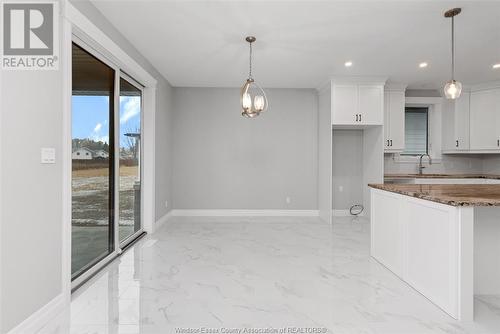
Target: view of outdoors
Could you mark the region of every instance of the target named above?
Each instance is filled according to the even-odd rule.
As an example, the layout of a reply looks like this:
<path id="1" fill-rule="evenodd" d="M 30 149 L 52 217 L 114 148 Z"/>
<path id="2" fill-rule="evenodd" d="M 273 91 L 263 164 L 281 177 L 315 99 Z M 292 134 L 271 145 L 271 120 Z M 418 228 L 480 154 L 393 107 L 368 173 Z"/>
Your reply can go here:
<path id="1" fill-rule="evenodd" d="M 72 273 L 74 278 L 114 250 L 114 189 L 119 190 L 119 241 L 124 240 L 140 229 L 140 205 L 141 201 L 140 168 L 141 91 L 123 79 L 120 80 L 119 119 L 113 120 L 114 70 L 74 44 L 73 53 L 72 142 Z M 113 125 L 119 123 L 119 183 L 115 185 L 113 163 Z"/>
<path id="2" fill-rule="evenodd" d="M 141 198 L 140 167 L 141 102 L 141 91 L 121 77 L 120 82 L 120 117 L 119 121 L 120 127 L 120 140 L 119 173 L 120 177 L 119 188 L 119 236 L 121 242 L 136 232 L 141 228 L 140 214 Z"/>

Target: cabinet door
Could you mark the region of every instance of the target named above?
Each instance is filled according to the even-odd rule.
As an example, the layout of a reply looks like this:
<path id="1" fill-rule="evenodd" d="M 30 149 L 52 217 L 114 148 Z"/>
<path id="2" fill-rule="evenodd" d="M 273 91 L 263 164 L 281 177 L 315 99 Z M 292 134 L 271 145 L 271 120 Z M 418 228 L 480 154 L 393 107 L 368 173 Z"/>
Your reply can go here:
<path id="1" fill-rule="evenodd" d="M 442 106 L 442 150 L 447 152 L 451 151 L 455 151 L 458 149 L 456 140 L 457 138 L 455 128 L 455 115 L 456 117 L 455 108 L 455 104 L 453 100 L 444 99 Z"/>
<path id="2" fill-rule="evenodd" d="M 405 97 L 404 92 L 393 91 L 395 92 L 389 92 L 389 102 L 390 110 L 389 114 L 390 134 L 390 149 L 393 151 L 403 151 L 405 146 Z"/>
<path id="3" fill-rule="evenodd" d="M 458 150 L 469 150 L 470 146 L 470 129 L 469 122 L 470 100 L 470 93 L 464 92 L 459 99 L 455 100 L 455 108 L 454 127 L 456 140 L 455 145 Z"/>
<path id="4" fill-rule="evenodd" d="M 383 125 L 384 99 L 384 95 L 383 86 L 376 86 L 360 85 L 358 88 L 359 92 L 358 113 L 362 115 L 361 124 L 374 125 Z"/>
<path id="5" fill-rule="evenodd" d="M 361 124 L 357 121 L 358 107 L 358 90 L 357 85 L 334 85 L 332 88 L 332 124 L 338 125 Z"/>
<path id="6" fill-rule="evenodd" d="M 386 151 L 390 151 L 390 131 L 391 127 L 390 118 L 390 95 L 388 91 L 387 91 L 385 92 L 384 93 L 384 143 L 384 148 Z"/>
<path id="7" fill-rule="evenodd" d="M 498 89 L 484 91 L 472 92 L 470 98 L 470 150 L 495 150 L 500 149 L 497 141 L 499 140 L 498 133 L 498 125 L 500 116 L 497 115 L 498 107 L 500 103 L 500 90 Z"/>
<path id="8" fill-rule="evenodd" d="M 447 100 L 443 103 L 442 116 L 442 130 L 443 134 L 442 141 L 444 151 L 466 151 L 470 149 L 470 123 L 469 119 L 470 103 L 470 92 L 464 92 L 460 98 L 456 100 Z"/>

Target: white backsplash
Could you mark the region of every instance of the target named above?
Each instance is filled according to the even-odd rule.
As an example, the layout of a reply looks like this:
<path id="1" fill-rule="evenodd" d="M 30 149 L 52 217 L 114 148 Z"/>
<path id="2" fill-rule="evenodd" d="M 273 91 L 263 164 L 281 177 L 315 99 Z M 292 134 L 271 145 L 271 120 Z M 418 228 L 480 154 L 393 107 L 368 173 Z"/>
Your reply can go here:
<path id="1" fill-rule="evenodd" d="M 485 160 L 484 155 L 445 155 L 440 159 L 434 161 L 432 165 L 428 165 L 428 159 L 424 157 L 423 164 L 425 166 L 424 173 L 431 174 L 462 174 L 466 173 L 470 174 L 479 173 L 486 173 L 485 166 Z M 414 162 L 403 162 L 399 161 L 398 157 L 392 154 L 385 154 L 384 161 L 384 168 L 385 174 L 413 174 L 418 173 L 418 161 Z M 488 169 L 494 170 L 496 167 L 497 173 L 500 173 L 500 156 L 497 156 L 496 160 L 492 159 L 491 163 L 488 163 Z"/>
<path id="2" fill-rule="evenodd" d="M 487 174 L 500 174 L 500 155 L 488 155 L 490 156 L 485 156 L 483 159 L 483 172 Z"/>

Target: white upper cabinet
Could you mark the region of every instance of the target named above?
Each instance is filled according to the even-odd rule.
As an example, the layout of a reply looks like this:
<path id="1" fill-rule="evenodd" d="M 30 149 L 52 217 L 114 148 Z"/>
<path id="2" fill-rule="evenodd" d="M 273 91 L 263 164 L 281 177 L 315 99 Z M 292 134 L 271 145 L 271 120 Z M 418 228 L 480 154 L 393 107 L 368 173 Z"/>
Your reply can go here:
<path id="1" fill-rule="evenodd" d="M 470 92 L 463 92 L 459 98 L 455 100 L 445 100 L 443 104 L 442 115 L 442 123 L 443 135 L 442 139 L 443 145 L 443 151 L 446 153 L 450 153 L 470 150 L 470 124 L 469 120 L 470 114 Z"/>
<path id="2" fill-rule="evenodd" d="M 384 81 L 380 82 L 340 82 L 332 81 L 332 125 L 344 126 L 383 125 L 384 111 Z"/>
<path id="3" fill-rule="evenodd" d="M 384 94 L 384 133 L 385 137 L 384 146 L 384 151 L 388 153 L 401 152 L 404 150 L 405 144 L 405 89 L 399 89 L 397 90 L 386 90 Z"/>
<path id="4" fill-rule="evenodd" d="M 384 85 L 358 85 L 358 96 L 359 100 L 358 107 L 358 111 L 360 115 L 360 123 L 368 125 L 383 125 L 384 96 Z"/>
<path id="5" fill-rule="evenodd" d="M 473 91 L 470 96 L 470 151 L 500 151 L 500 88 L 485 90 Z"/>
<path id="6" fill-rule="evenodd" d="M 332 124 L 358 124 L 359 120 L 358 105 L 358 87 L 355 85 L 334 85 L 332 88 Z"/>

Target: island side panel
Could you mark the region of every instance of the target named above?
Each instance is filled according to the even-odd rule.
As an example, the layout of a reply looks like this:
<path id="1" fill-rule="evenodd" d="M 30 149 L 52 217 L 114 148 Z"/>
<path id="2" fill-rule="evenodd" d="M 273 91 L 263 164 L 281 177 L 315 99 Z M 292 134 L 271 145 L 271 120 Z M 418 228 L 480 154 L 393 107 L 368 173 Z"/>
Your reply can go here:
<path id="1" fill-rule="evenodd" d="M 371 206 L 370 210 L 371 236 L 371 256 L 398 276 L 402 278 L 403 270 L 403 234 L 400 210 L 402 199 L 401 195 L 385 191 L 375 189 L 371 189 Z"/>
<path id="2" fill-rule="evenodd" d="M 459 319 L 458 293 L 459 275 L 459 237 L 458 208 L 416 198 L 405 196 L 404 203 L 402 220 L 406 226 L 405 242 L 406 246 L 405 270 L 403 278 L 412 286 L 453 317 Z"/>
<path id="3" fill-rule="evenodd" d="M 377 189 L 372 189 L 371 226 L 371 255 L 378 261 L 454 318 L 462 320 L 471 320 L 473 315 L 473 220 L 473 207 L 456 207 Z"/>
<path id="4" fill-rule="evenodd" d="M 478 295 L 500 295 L 500 207 L 478 207 L 474 209 L 474 293 Z"/>
<path id="5" fill-rule="evenodd" d="M 459 228 L 459 242 L 458 247 L 459 255 L 458 288 L 458 319 L 462 321 L 472 321 L 474 316 L 474 238 L 475 212 L 477 208 L 471 207 L 457 207 L 458 213 L 457 220 Z"/>

